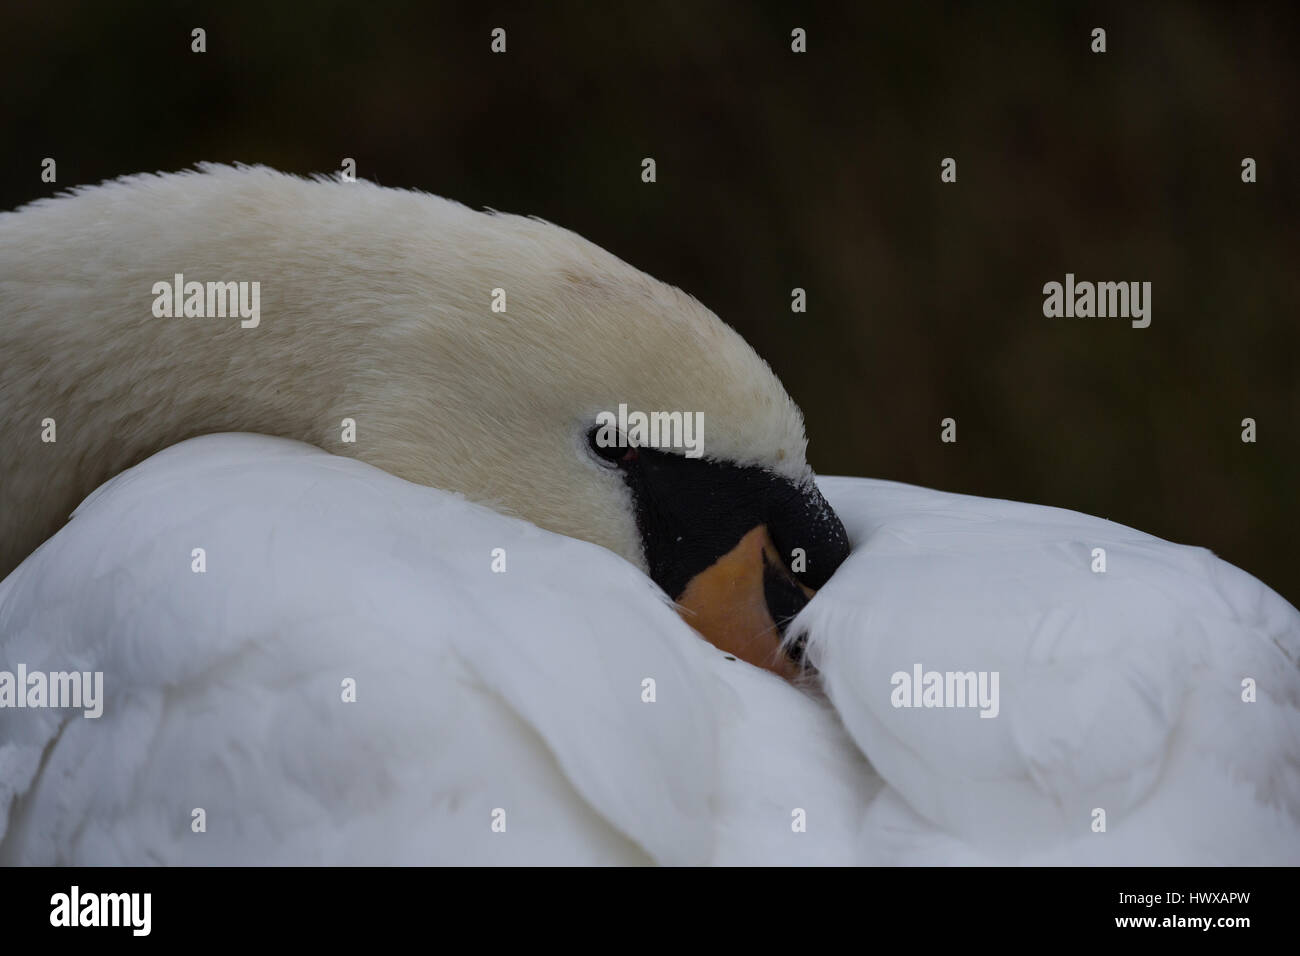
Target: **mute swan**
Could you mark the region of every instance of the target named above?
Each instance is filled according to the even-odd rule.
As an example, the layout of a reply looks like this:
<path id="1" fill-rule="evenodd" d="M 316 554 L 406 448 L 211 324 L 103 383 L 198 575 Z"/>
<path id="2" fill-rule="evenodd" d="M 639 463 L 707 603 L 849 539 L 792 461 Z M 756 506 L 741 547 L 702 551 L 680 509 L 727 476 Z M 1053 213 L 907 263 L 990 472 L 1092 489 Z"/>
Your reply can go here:
<path id="1" fill-rule="evenodd" d="M 0 515 L 0 574 L 4 574 L 60 525 L 79 500 L 110 476 L 187 437 L 230 429 L 292 438 L 359 459 L 413 482 L 463 493 L 542 527 L 605 546 L 650 573 L 714 642 L 749 660 L 790 673 L 794 664 L 780 654 L 764 590 L 780 594 L 780 609 L 792 614 L 848 553 L 842 529 L 810 479 L 801 416 L 768 367 L 739 336 L 691 298 L 638 272 L 585 240 L 536 219 L 478 213 L 432 196 L 358 183 L 303 180 L 266 169 L 207 166 L 200 173 L 126 178 L 0 216 L 3 305 L 0 429 L 14 453 L 0 467 L 7 506 Z M 642 414 L 686 412 L 707 422 L 707 458 L 646 449 L 634 463 L 586 446 L 598 417 L 624 405 Z M 240 319 L 220 291 L 225 283 L 256 285 L 256 320 Z M 193 283 L 197 315 L 174 315 L 171 289 Z M 798 573 L 785 572 L 772 540 L 786 553 L 801 548 Z"/>
<path id="2" fill-rule="evenodd" d="M 798 411 L 764 362 L 703 307 L 572 234 L 533 219 L 475 213 L 435 197 L 363 184 L 300 180 L 262 168 L 205 166 L 193 173 L 124 179 L 0 216 L 0 424 L 9 453 L 0 467 L 0 571 L 20 564 L 0 585 L 0 667 L 103 673 L 102 718 L 64 708 L 0 706 L 0 863 L 555 862 L 559 863 L 1300 862 L 1300 614 L 1261 583 L 1209 555 L 1083 515 L 860 479 L 813 479 Z M 617 407 L 704 414 L 704 456 L 591 445 L 593 421 Z M 177 274 L 198 282 L 260 282 L 259 316 L 153 316 L 153 287 Z M 930 669 L 982 677 L 983 711 L 901 686 Z"/>

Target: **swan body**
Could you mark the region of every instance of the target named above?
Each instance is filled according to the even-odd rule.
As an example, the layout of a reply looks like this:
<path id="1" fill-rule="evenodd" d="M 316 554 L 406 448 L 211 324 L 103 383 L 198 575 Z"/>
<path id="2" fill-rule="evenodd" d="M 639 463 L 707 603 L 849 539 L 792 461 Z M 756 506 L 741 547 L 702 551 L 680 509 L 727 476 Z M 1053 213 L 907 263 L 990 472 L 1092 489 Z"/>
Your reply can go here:
<path id="1" fill-rule="evenodd" d="M 35 669 L 64 662 L 104 674 L 104 717 L 86 720 L 79 711 L 0 709 L 0 862 L 11 864 L 296 864 L 848 862 L 852 847 L 840 842 L 874 776 L 829 711 L 774 675 L 732 659 L 699 639 L 640 570 L 607 551 L 299 443 L 253 435 L 216 435 L 181 443 L 110 481 L 83 504 L 70 523 L 0 585 L 0 652 Z M 818 822 L 811 840 L 789 829 L 793 806 L 809 808 Z M 506 572 L 492 572 L 492 548 L 506 552 Z M 193 571 L 193 548 L 205 548 L 206 572 Z M 206 833 L 192 832 L 194 809 L 205 810 Z M 355 702 L 343 702 L 342 681 L 355 680 Z M 491 828 L 497 809 L 504 810 L 504 833 Z M 644 701 L 646 678 L 654 680 L 654 702 Z"/>
<path id="2" fill-rule="evenodd" d="M 1300 861 L 1300 613 L 1262 583 L 1203 549 L 1179 546 L 1105 520 L 1060 509 L 951 494 L 882 481 L 830 478 L 820 484 L 847 527 L 855 551 L 804 613 L 811 659 L 822 670 L 828 695 L 859 746 L 890 785 L 886 799 L 874 806 L 866 829 L 877 861 L 1145 865 L 1295 864 Z M 1001 713 L 985 721 L 972 709 L 909 709 L 892 706 L 889 677 L 920 662 L 958 671 L 998 671 Z M 1105 571 L 1097 571 L 1096 549 L 1105 551 Z M 1094 829 L 1101 809 L 1106 829 Z"/>
<path id="3" fill-rule="evenodd" d="M 609 552 L 299 443 L 250 435 L 216 435 L 179 444 L 107 483 L 0 588 L 3 659 L 104 671 L 105 713 L 0 710 L 0 807 L 9 806 L 0 863 L 613 863 L 617 864 L 1294 863 L 1300 856 L 1297 810 L 1297 612 L 1260 583 L 1207 554 L 1070 512 L 859 479 L 820 479 L 854 539 L 854 554 L 802 615 L 827 696 L 788 683 L 703 643 L 636 568 Z M 892 709 L 888 674 L 921 660 L 1002 671 L 1001 714 L 986 721 L 973 711 Z M 1109 580 L 1088 571 L 1093 543 L 1110 548 Z M 1257 677 L 1259 701 L 1240 702 L 1240 674 Z M 1094 805 L 1108 809 L 1108 830 L 1092 831 Z M 207 832 L 191 832 L 193 809 L 206 810 Z M 193 572 L 193 547 L 206 549 L 206 572 Z M 491 570 L 494 547 L 508 556 L 504 574 Z M 341 683 L 355 679 L 356 702 L 343 702 Z M 493 831 L 493 811 L 505 810 L 505 832 Z M 1073 589 L 1108 588 L 1083 599 Z"/>

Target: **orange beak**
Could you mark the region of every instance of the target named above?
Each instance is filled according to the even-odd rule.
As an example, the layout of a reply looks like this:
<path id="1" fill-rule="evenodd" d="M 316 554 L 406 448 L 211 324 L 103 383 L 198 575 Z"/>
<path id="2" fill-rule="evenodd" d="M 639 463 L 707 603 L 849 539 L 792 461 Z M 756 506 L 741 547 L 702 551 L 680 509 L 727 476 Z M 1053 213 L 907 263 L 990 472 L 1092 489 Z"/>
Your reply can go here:
<path id="1" fill-rule="evenodd" d="M 690 580 L 677 600 L 679 611 L 687 622 L 715 646 L 741 659 L 790 679 L 799 675 L 803 666 L 781 650 L 783 625 L 789 622 L 775 620 L 770 606 L 773 588 L 794 598 L 793 612 L 815 593 L 794 579 L 781 559 L 766 525 L 759 525 L 744 535 L 736 546 Z"/>

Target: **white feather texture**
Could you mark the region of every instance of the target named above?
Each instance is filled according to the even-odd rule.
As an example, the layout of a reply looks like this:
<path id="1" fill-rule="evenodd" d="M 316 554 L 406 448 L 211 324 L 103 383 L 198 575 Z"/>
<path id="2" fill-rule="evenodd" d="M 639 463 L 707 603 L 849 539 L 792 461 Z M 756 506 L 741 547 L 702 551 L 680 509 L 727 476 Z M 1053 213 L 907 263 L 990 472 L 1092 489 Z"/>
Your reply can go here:
<path id="1" fill-rule="evenodd" d="M 634 566 L 606 551 L 298 443 L 250 435 L 220 435 L 183 442 L 109 482 L 84 503 L 70 523 L 0 585 L 0 659 L 37 669 L 103 671 L 106 701 L 100 719 L 67 710 L 0 709 L 0 861 L 8 863 L 662 863 L 843 861 L 852 848 L 837 843 L 859 813 L 871 774 L 827 710 L 774 676 L 727 658 L 686 627 L 658 589 Z M 794 806 L 812 808 L 821 838 L 792 833 Z M 206 811 L 207 833 L 190 832 L 194 808 Z M 493 548 L 505 549 L 506 573 L 491 571 Z M 207 572 L 192 571 L 193 548 L 205 548 Z M 356 702 L 342 701 L 343 679 L 356 680 Z M 506 810 L 504 834 L 490 829 L 497 808 Z M 642 700 L 645 679 L 655 680 L 655 702 Z"/>
<path id="2" fill-rule="evenodd" d="M 1296 863 L 1300 851 L 1295 610 L 1255 580 L 1203 553 L 1070 512 L 849 478 L 821 482 L 855 539 L 855 554 L 803 613 L 831 703 L 723 654 L 697 638 L 638 569 L 607 552 L 295 442 L 226 434 L 182 443 L 108 483 L 82 506 L 72 521 L 0 586 L 0 655 L 33 668 L 104 670 L 107 702 L 98 720 L 65 710 L 0 710 L 0 808 L 7 808 L 0 858 L 5 863 L 658 863 L 668 864 Z M 1002 670 L 1001 714 L 986 721 L 970 710 L 893 710 L 888 676 L 918 659 L 929 667 Z M 1091 545 L 1108 547 L 1110 579 L 1087 571 Z M 1258 702 L 1240 702 L 1241 676 L 1258 680 Z M 1091 809 L 1107 809 L 1108 831 L 1091 832 Z M 190 832 L 193 808 L 207 811 L 207 833 Z M 491 572 L 493 547 L 506 549 L 507 572 Z M 205 547 L 207 572 L 192 572 L 192 548 Z M 339 685 L 356 679 L 357 702 L 343 703 Z M 491 830 L 495 809 L 506 810 L 506 832 Z M 655 680 L 655 702 L 643 700 L 644 679 Z"/>
<path id="3" fill-rule="evenodd" d="M 824 477 L 819 484 L 846 524 L 855 551 L 795 623 L 809 631 L 809 656 L 821 668 L 828 694 L 857 744 L 889 784 L 890 798 L 873 807 L 863 839 L 881 862 L 1008 862 L 1146 864 L 1296 864 L 1300 853 L 1300 614 L 1260 582 L 1202 549 L 1178 546 L 1108 521 L 1054 508 L 949 494 L 882 481 Z M 975 709 L 894 707 L 890 677 L 919 665 L 938 672 L 1000 672 L 1000 713 L 986 720 Z M 1256 682 L 1258 700 L 1243 701 L 1243 680 Z M 1093 832 L 1096 809 L 1105 810 L 1106 831 Z M 1094 571 L 1096 548 L 1105 550 L 1106 571 Z"/>
<path id="4" fill-rule="evenodd" d="M 4 789 L 0 804 L 30 785 L 4 853 L 11 862 L 529 862 L 705 862 L 708 858 L 708 796 L 714 759 L 696 673 L 693 637 L 638 570 L 590 544 L 567 539 L 304 445 L 255 436 L 214 436 L 179 445 L 109 483 L 0 589 L 4 657 L 37 667 L 68 664 L 105 673 L 106 716 L 92 720 L 64 711 L 0 711 Z M 578 567 L 604 572 L 586 601 L 572 601 L 563 585 Z M 655 676 L 664 704 L 642 704 L 639 684 Z M 507 573 L 492 574 L 490 546 L 507 549 Z M 189 830 L 194 806 L 207 810 L 208 833 Z M 191 548 L 206 548 L 207 573 L 191 572 Z M 491 832 L 491 810 L 506 809 L 506 834 Z M 357 703 L 342 702 L 342 679 L 357 681 Z M 50 748 L 38 780 L 30 780 L 44 749 Z"/>

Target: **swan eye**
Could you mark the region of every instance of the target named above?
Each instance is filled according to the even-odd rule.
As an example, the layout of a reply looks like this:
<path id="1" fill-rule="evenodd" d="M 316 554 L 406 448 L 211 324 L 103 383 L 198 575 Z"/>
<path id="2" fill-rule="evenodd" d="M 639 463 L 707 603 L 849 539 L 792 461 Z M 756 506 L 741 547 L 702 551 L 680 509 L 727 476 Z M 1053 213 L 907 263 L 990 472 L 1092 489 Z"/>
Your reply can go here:
<path id="1" fill-rule="evenodd" d="M 619 438 L 620 443 L 611 445 L 603 443 L 599 439 L 601 429 L 597 428 L 591 430 L 588 435 L 588 444 L 595 455 L 605 461 L 615 464 L 623 465 L 635 461 L 638 456 L 638 448 L 627 444 L 625 439 L 620 433 Z"/>

